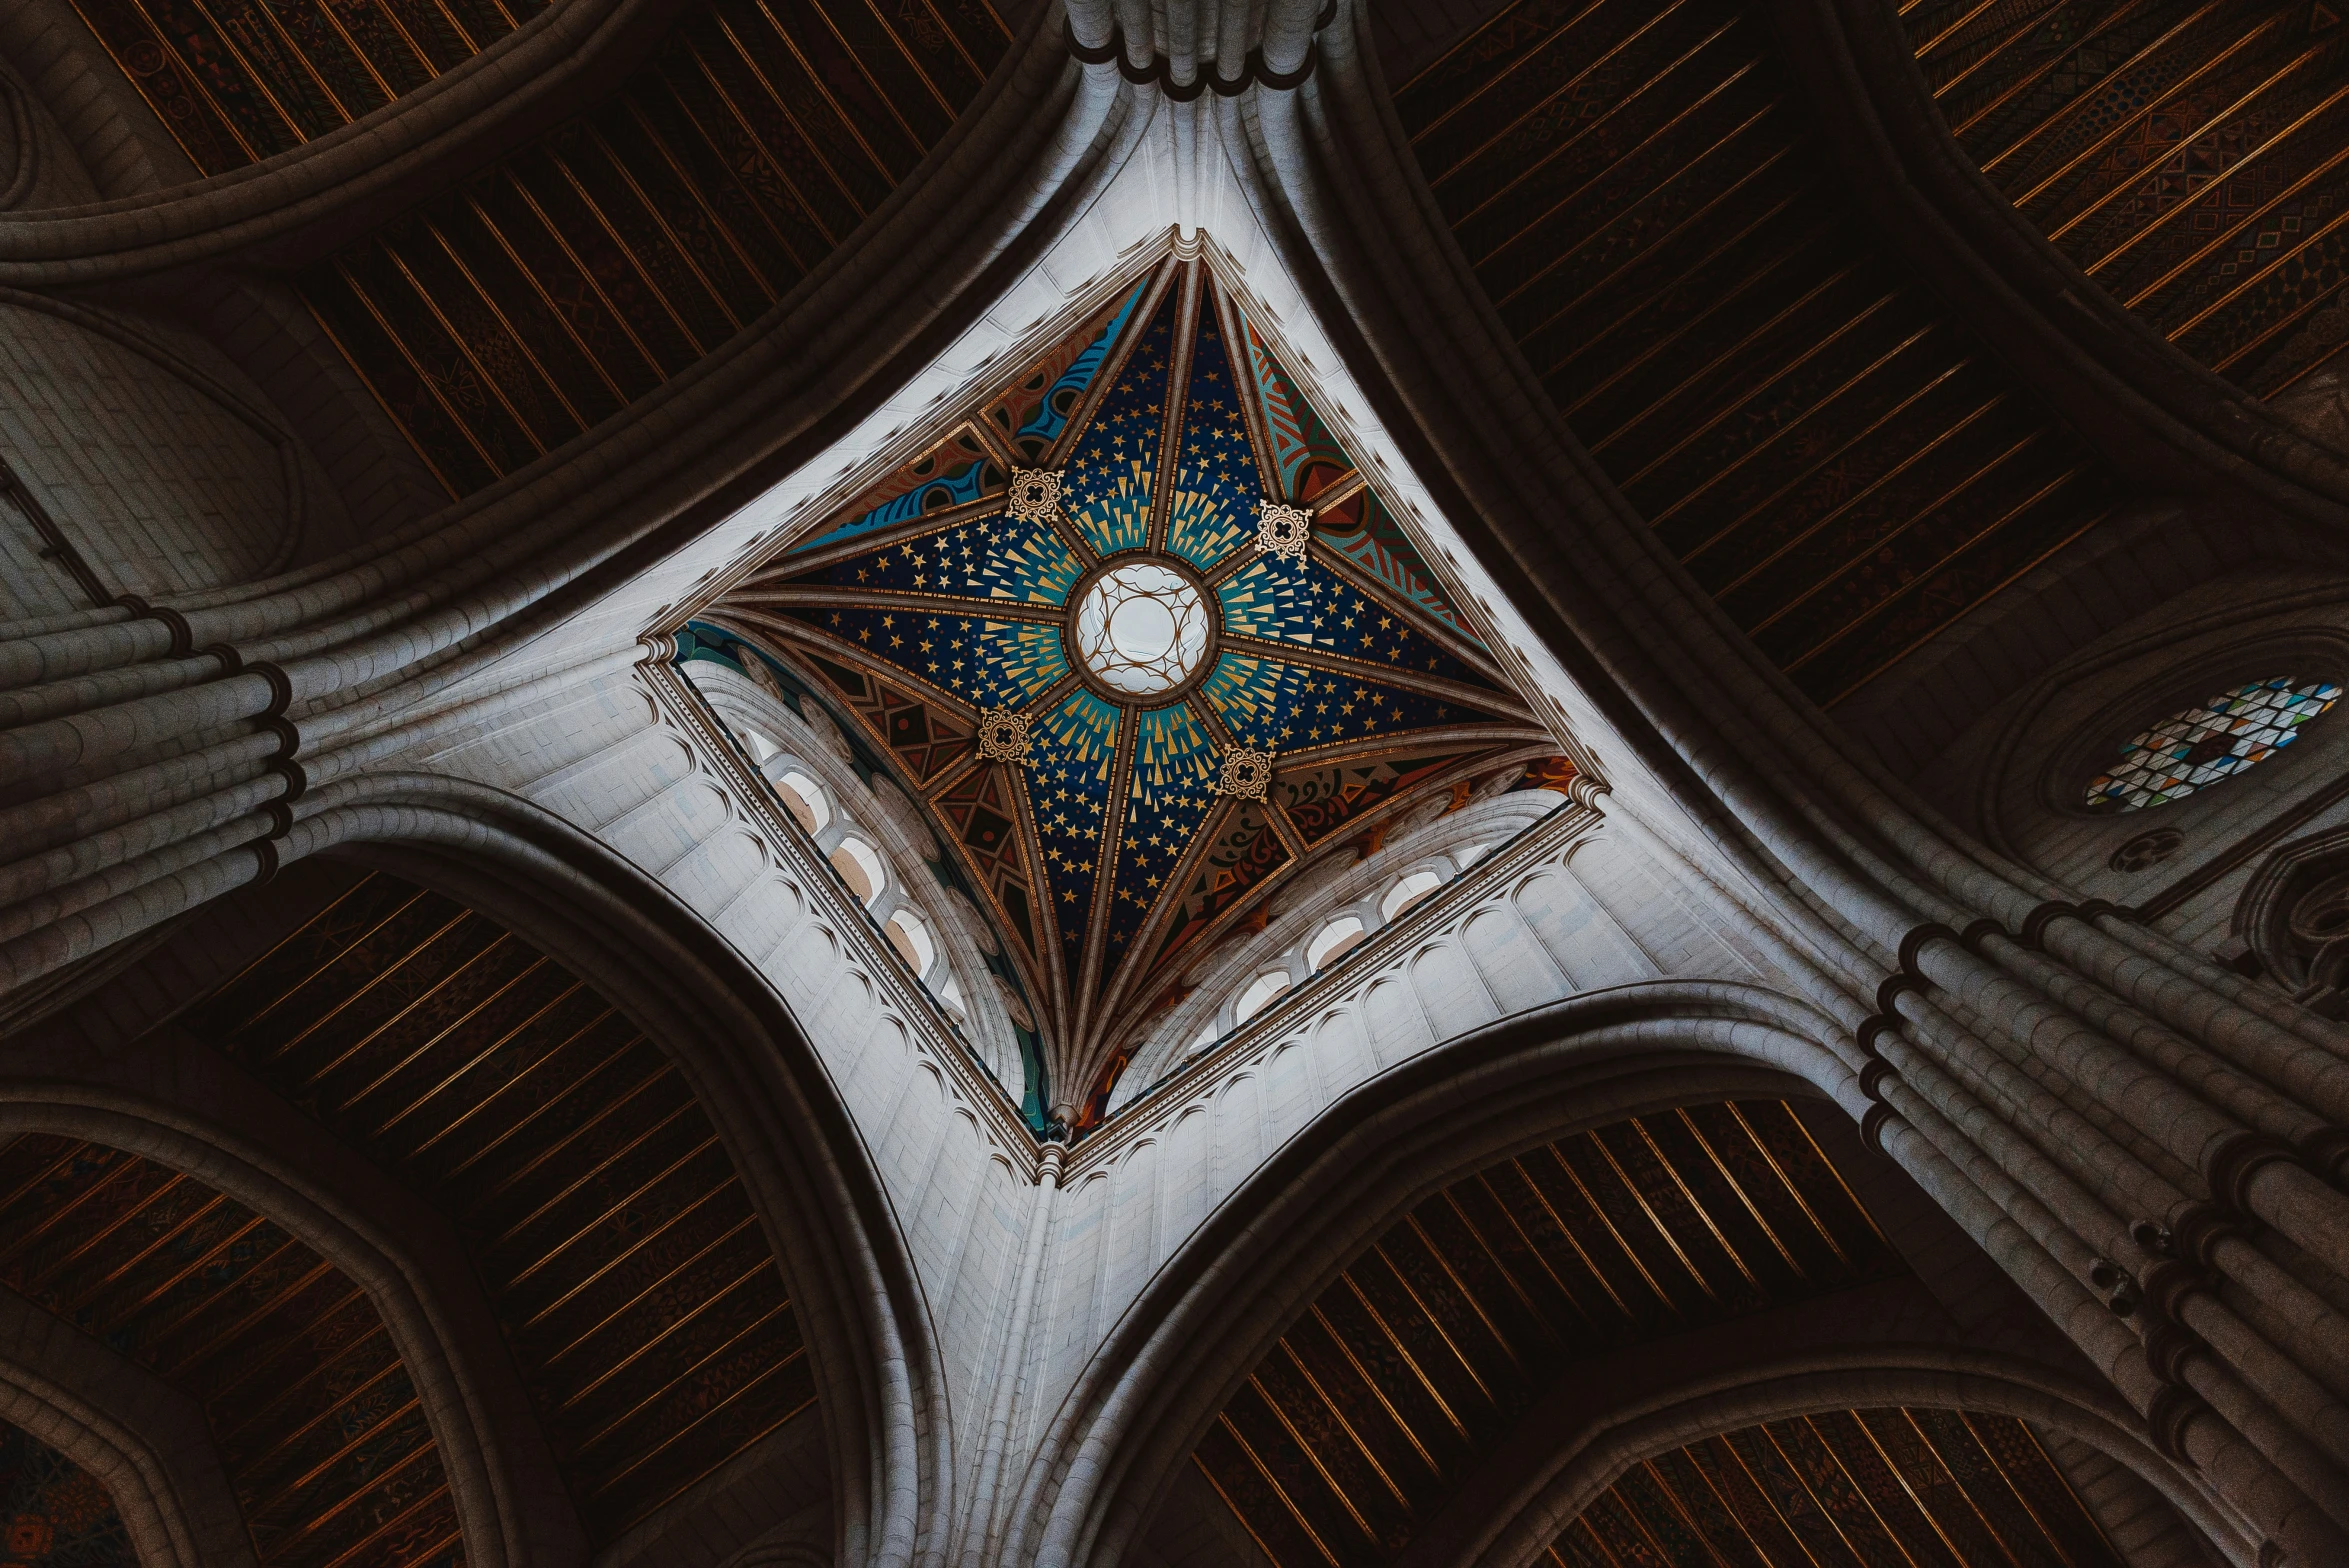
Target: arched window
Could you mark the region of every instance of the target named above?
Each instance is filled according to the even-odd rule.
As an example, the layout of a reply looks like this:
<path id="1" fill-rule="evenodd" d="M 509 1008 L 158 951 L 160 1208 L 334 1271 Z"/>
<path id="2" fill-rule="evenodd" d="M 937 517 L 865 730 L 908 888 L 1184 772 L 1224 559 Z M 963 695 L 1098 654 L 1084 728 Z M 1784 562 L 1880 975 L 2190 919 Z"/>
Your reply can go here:
<path id="1" fill-rule="evenodd" d="M 2341 686 L 2327 681 L 2301 681 L 2285 676 L 2246 684 L 2164 719 L 2126 743 L 2119 763 L 2087 784 L 2084 804 L 2093 811 L 2130 811 L 2182 798 L 2261 763 L 2295 738 L 2298 726 L 2328 710 L 2340 698 Z"/>
<path id="2" fill-rule="evenodd" d="M 755 762 L 762 767 L 777 754 L 780 748 L 770 737 L 757 729 L 744 727 L 742 734 Z"/>
<path id="3" fill-rule="evenodd" d="M 1345 915 L 1328 922 L 1315 935 L 1307 947 L 1306 954 L 1309 967 L 1318 972 L 1366 939 L 1367 932 L 1362 919 L 1352 915 Z"/>
<path id="4" fill-rule="evenodd" d="M 1235 1020 L 1243 1024 L 1292 987 L 1290 976 L 1284 971 L 1268 971 L 1258 976 L 1243 989 L 1235 1005 Z"/>
<path id="5" fill-rule="evenodd" d="M 892 914 L 884 926 L 884 934 L 917 977 L 927 973 L 936 956 L 935 944 L 926 922 L 911 910 L 901 909 Z"/>
<path id="6" fill-rule="evenodd" d="M 1403 877 L 1390 889 L 1381 902 L 1381 915 L 1390 922 L 1432 893 L 1442 884 L 1442 878 L 1433 870 L 1421 870 Z"/>
<path id="7" fill-rule="evenodd" d="M 1196 1055 L 1212 1046 L 1221 1038 L 1222 1032 L 1215 1019 L 1210 1017 L 1189 1043 L 1185 1051 L 1186 1058 Z"/>
<path id="8" fill-rule="evenodd" d="M 1478 843 L 1456 851 L 1455 858 L 1457 864 L 1464 870 L 1475 865 L 1488 853 L 1492 846 L 1485 843 Z"/>
<path id="9" fill-rule="evenodd" d="M 887 885 L 886 868 L 878 852 L 862 839 L 851 837 L 842 840 L 829 859 L 860 902 L 870 906 Z"/>
<path id="10" fill-rule="evenodd" d="M 778 796 L 801 828 L 812 836 L 822 831 L 830 822 L 832 813 L 828 797 L 820 784 L 802 772 L 793 769 L 773 782 Z"/>

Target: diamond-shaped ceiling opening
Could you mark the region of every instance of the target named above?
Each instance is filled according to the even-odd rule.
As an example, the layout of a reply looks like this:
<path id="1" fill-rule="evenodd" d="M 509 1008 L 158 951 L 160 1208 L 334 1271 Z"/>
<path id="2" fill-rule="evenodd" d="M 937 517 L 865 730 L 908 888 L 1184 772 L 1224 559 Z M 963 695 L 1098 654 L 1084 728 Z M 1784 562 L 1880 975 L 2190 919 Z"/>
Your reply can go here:
<path id="1" fill-rule="evenodd" d="M 951 426 L 923 452 L 702 610 L 697 635 L 743 638 L 798 670 L 902 769 L 908 789 L 930 808 L 1044 1015 L 1055 1101 L 1106 1088 L 1160 998 L 1188 967 L 1307 865 L 1415 800 L 1554 746 L 1427 561 L 1207 261 L 1165 259 L 1101 306 L 1012 383 Z"/>

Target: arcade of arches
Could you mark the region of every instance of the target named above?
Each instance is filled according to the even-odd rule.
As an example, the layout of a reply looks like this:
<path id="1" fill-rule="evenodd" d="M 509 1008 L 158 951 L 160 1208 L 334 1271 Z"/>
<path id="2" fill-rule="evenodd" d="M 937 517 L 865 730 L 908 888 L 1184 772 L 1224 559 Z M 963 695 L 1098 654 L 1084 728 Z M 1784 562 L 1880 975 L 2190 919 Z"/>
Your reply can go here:
<path id="1" fill-rule="evenodd" d="M 7 0 L 0 46 L 0 1568 L 2336 1568 L 2349 1562 L 2349 399 L 2349 9 L 2294 0 Z"/>

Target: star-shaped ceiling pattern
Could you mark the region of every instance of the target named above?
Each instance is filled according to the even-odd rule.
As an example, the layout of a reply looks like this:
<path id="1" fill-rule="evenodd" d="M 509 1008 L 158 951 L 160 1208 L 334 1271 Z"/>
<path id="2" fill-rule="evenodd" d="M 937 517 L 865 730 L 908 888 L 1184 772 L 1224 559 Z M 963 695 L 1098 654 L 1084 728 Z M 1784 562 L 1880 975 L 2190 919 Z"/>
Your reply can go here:
<path id="1" fill-rule="evenodd" d="M 1465 800 L 1467 781 L 1549 748 L 1545 734 L 1424 557 L 1207 262 L 1161 261 L 923 453 L 701 612 L 700 618 L 802 669 L 895 760 L 953 848 L 959 878 L 981 892 L 1044 1018 L 1059 1079 L 1099 1088 L 1181 970 L 1260 907 L 1270 889 L 1429 791 Z M 987 745 L 982 721 L 998 713 L 1025 722 L 1018 744 Z M 1284 534 L 1266 509 L 1299 508 L 1310 526 Z M 1114 572 L 1150 590 L 1096 592 Z"/>

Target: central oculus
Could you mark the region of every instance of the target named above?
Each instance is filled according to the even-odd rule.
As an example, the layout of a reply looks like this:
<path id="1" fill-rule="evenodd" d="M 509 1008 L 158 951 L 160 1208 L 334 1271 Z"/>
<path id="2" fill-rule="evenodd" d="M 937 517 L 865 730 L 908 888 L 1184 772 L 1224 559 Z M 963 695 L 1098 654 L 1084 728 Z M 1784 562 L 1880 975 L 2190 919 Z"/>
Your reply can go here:
<path id="1" fill-rule="evenodd" d="M 1105 688 L 1128 697 L 1146 698 L 1170 692 L 1185 684 L 1204 661 L 1209 639 L 1209 614 L 1203 594 L 1191 577 L 1157 561 L 1135 561 L 1105 569 L 1079 597 L 1073 624 L 1073 651 L 1077 662 Z"/>

